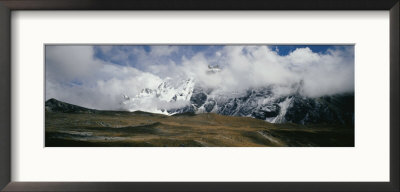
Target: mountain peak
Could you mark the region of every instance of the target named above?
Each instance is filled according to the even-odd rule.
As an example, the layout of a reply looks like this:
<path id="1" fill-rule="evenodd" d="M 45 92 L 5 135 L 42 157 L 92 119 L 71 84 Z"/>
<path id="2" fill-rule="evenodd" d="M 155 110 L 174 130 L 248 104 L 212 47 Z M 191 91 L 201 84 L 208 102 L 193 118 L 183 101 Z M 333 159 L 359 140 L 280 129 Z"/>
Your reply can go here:
<path id="1" fill-rule="evenodd" d="M 202 87 L 202 84 L 196 84 L 193 78 L 176 81 L 166 80 L 154 89 L 143 89 L 141 94 L 138 95 L 122 102 L 122 108 L 131 111 L 140 110 L 155 113 L 159 113 L 167 115 L 171 115 L 183 113 L 209 113 L 211 112 L 231 116 L 239 116 L 252 117 L 274 123 L 285 123 L 287 122 L 305 124 L 312 123 L 338 123 L 351 124 L 354 115 L 354 95 L 346 96 L 334 95 L 325 97 L 313 98 L 304 96 L 301 94 L 304 84 L 303 79 L 289 87 L 292 92 L 288 94 L 274 94 L 274 86 L 270 85 L 266 85 L 262 87 L 249 88 L 242 92 L 233 92 L 220 93 L 211 88 Z M 209 66 L 210 70 L 219 69 L 218 66 Z"/>
<path id="2" fill-rule="evenodd" d="M 175 82 L 170 79 L 172 78 L 167 78 L 155 88 L 145 88 L 140 91 L 140 93 L 135 96 L 126 98 L 119 104 L 123 105 L 121 107 L 129 111 L 133 111 L 140 110 L 155 113 L 168 114 L 167 110 L 170 105 L 174 106 L 181 103 L 185 103 L 189 104 L 194 88 L 195 84 L 194 78 L 190 78 Z"/>
<path id="3" fill-rule="evenodd" d="M 94 110 L 82 107 L 64 102 L 58 100 L 54 98 L 51 98 L 45 102 L 45 111 L 50 112 L 56 112 L 73 113 L 77 112 L 86 113 L 92 113 L 96 111 Z"/>

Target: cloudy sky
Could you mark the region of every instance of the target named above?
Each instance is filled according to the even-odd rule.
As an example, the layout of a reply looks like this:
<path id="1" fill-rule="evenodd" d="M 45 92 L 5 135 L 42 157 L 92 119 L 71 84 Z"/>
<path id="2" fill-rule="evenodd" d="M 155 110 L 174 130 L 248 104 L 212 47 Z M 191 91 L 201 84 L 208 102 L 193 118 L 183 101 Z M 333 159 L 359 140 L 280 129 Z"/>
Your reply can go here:
<path id="1" fill-rule="evenodd" d="M 115 46 L 109 45 L 101 46 L 47 45 L 45 56 L 46 78 L 46 99 L 55 98 L 62 101 L 96 109 L 117 109 L 123 95 L 134 96 L 144 88 L 155 88 L 167 78 L 179 81 L 190 77 L 195 79 L 196 83 L 203 86 L 217 89 L 224 92 L 241 91 L 251 88 L 272 85 L 277 87 L 276 94 L 290 94 L 292 85 L 303 82 L 301 94 L 307 97 L 316 97 L 335 94 L 354 92 L 354 46 L 327 46 L 321 45 L 315 46 L 265 45 L 248 46 L 240 45 L 220 46 L 205 45 L 189 46 L 180 45 L 166 46 L 155 45 L 151 46 L 143 46 L 133 45 Z M 211 75 L 206 72 L 209 66 L 218 66 L 222 69 L 220 73 Z"/>

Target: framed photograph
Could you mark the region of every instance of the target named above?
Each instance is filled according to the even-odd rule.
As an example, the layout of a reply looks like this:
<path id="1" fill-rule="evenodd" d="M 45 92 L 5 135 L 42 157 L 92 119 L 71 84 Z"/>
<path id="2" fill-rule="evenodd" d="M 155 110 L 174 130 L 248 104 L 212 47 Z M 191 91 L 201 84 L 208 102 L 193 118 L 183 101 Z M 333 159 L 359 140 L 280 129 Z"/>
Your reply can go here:
<path id="1" fill-rule="evenodd" d="M 0 190 L 5 191 L 295 191 L 301 190 L 335 191 L 399 191 L 399 121 L 399 0 L 372 1 L 290 1 L 177 1 L 152 0 L 148 1 L 43 1 L 39 0 L 21 1 L 0 0 L 1 105 L 0 128 Z"/>
<path id="2" fill-rule="evenodd" d="M 177 45 L 63 45 L 45 45 L 45 147 L 210 147 L 354 147 L 354 45 Z"/>

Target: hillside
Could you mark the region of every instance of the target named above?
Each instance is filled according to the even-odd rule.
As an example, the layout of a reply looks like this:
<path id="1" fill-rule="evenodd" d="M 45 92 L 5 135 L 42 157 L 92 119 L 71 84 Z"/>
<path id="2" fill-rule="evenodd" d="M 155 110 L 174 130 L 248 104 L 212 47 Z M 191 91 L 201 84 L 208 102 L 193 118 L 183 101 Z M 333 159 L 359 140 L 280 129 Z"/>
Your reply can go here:
<path id="1" fill-rule="evenodd" d="M 212 113 L 195 114 L 191 113 L 186 113 L 170 116 L 143 112 L 107 111 L 92 110 L 62 102 L 54 99 L 46 101 L 45 124 L 45 147 L 60 146 L 114 146 L 118 147 L 129 146 L 182 147 L 194 147 L 198 146 L 217 147 L 227 146 L 236 147 L 256 147 L 269 146 L 273 147 L 284 146 L 354 146 L 354 128 L 338 124 L 324 125 L 320 124 L 306 125 L 293 124 L 289 123 L 283 124 L 273 124 L 259 119 L 248 117 L 228 116 Z"/>

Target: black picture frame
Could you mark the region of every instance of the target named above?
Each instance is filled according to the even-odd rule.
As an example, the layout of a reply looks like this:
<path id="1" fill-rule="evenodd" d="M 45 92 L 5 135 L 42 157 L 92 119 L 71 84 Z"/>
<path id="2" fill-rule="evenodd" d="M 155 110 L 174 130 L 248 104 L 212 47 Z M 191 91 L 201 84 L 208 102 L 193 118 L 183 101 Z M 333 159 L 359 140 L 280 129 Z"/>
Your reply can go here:
<path id="1" fill-rule="evenodd" d="M 116 0 L 0 0 L 0 188 L 4 191 L 399 191 L 399 58 L 399 0 L 117 0 Z M 10 22 L 12 10 L 249 10 L 373 10 L 385 10 L 390 11 L 390 182 L 11 182 L 11 176 L 11 108 L 11 40 Z"/>

